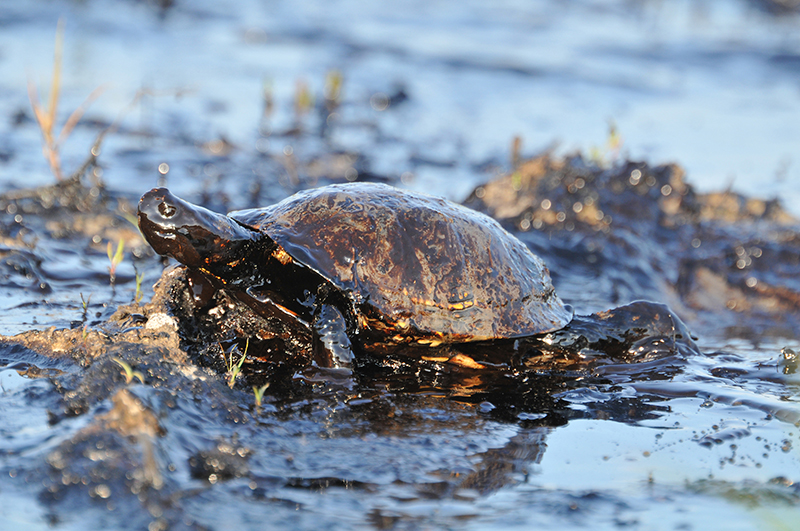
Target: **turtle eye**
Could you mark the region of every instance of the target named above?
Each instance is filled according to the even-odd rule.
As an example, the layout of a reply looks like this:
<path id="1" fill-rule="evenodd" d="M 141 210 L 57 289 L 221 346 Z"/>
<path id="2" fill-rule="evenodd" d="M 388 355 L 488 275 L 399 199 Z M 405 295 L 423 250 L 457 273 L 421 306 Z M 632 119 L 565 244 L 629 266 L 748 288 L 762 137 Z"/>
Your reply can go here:
<path id="1" fill-rule="evenodd" d="M 175 215 L 176 211 L 177 211 L 176 207 L 170 204 L 165 201 L 159 202 L 158 209 L 159 213 L 165 218 L 170 218 Z"/>

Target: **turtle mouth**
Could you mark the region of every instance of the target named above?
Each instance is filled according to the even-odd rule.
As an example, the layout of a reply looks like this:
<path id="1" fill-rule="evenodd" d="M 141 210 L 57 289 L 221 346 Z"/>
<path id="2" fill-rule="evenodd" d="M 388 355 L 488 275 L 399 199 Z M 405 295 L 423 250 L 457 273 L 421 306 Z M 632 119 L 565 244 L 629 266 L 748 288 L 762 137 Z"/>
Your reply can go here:
<path id="1" fill-rule="evenodd" d="M 205 263 L 198 250 L 200 241 L 208 238 L 202 233 L 207 232 L 190 205 L 174 195 L 167 188 L 155 188 L 144 194 L 140 200 L 138 207 L 138 215 L 139 227 L 146 240 L 159 255 L 172 257 L 182 263 L 191 267 L 200 267 Z"/>
<path id="2" fill-rule="evenodd" d="M 185 235 L 181 234 L 177 228 L 170 229 L 170 228 L 165 229 L 154 223 L 144 216 L 140 214 L 139 225 L 142 233 L 147 241 L 156 253 L 163 256 L 170 256 L 185 265 L 192 267 L 203 267 L 204 261 L 191 242 Z"/>
<path id="3" fill-rule="evenodd" d="M 154 231 L 154 234 L 160 238 L 172 240 L 176 240 L 176 236 L 173 232 Z"/>

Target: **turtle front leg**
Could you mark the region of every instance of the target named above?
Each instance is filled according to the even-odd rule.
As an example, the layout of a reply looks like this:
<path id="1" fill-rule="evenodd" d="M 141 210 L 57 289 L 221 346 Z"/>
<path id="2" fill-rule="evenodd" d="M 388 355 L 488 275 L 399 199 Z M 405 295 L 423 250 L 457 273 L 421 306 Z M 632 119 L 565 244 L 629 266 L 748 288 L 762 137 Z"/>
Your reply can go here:
<path id="1" fill-rule="evenodd" d="M 321 304 L 317 311 L 312 324 L 317 345 L 321 351 L 317 361 L 324 366 L 334 368 L 352 368 L 353 354 L 351 342 L 347 332 L 346 322 L 340 310 L 329 304 Z"/>

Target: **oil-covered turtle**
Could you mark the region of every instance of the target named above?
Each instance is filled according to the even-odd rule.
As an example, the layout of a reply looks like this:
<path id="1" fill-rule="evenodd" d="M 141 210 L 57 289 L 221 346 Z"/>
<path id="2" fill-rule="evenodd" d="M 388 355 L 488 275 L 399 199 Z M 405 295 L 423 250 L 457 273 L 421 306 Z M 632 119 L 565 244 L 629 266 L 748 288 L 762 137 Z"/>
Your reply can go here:
<path id="1" fill-rule="evenodd" d="M 349 340 L 366 350 L 408 345 L 436 345 L 529 336 L 560 329 L 572 320 L 572 310 L 557 297 L 545 264 L 521 242 L 488 216 L 445 200 L 374 183 L 350 183 L 302 191 L 271 207 L 233 212 L 225 216 L 191 204 L 158 187 L 143 195 L 139 204 L 139 223 L 142 233 L 157 253 L 175 258 L 217 288 L 223 288 L 264 316 L 290 319 L 313 331 L 343 364 L 351 356 Z"/>

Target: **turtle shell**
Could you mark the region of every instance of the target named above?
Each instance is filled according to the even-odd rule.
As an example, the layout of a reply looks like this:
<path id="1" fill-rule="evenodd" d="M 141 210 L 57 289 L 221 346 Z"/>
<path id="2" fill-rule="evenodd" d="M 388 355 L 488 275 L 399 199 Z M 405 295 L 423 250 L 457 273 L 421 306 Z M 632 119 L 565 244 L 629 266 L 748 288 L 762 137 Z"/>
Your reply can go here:
<path id="1" fill-rule="evenodd" d="M 350 297 L 364 327 L 381 327 L 389 333 L 428 335 L 444 342 L 507 338 L 533 335 L 561 328 L 570 321 L 572 315 L 555 293 L 548 270 L 540 258 L 488 216 L 445 200 L 373 183 L 351 183 L 306 190 L 268 208 L 231 212 L 229 217 L 271 237 L 295 260 L 313 269 Z M 380 316 L 380 322 L 365 322 L 367 314 Z M 364 312 L 366 306 L 375 311 Z"/>

